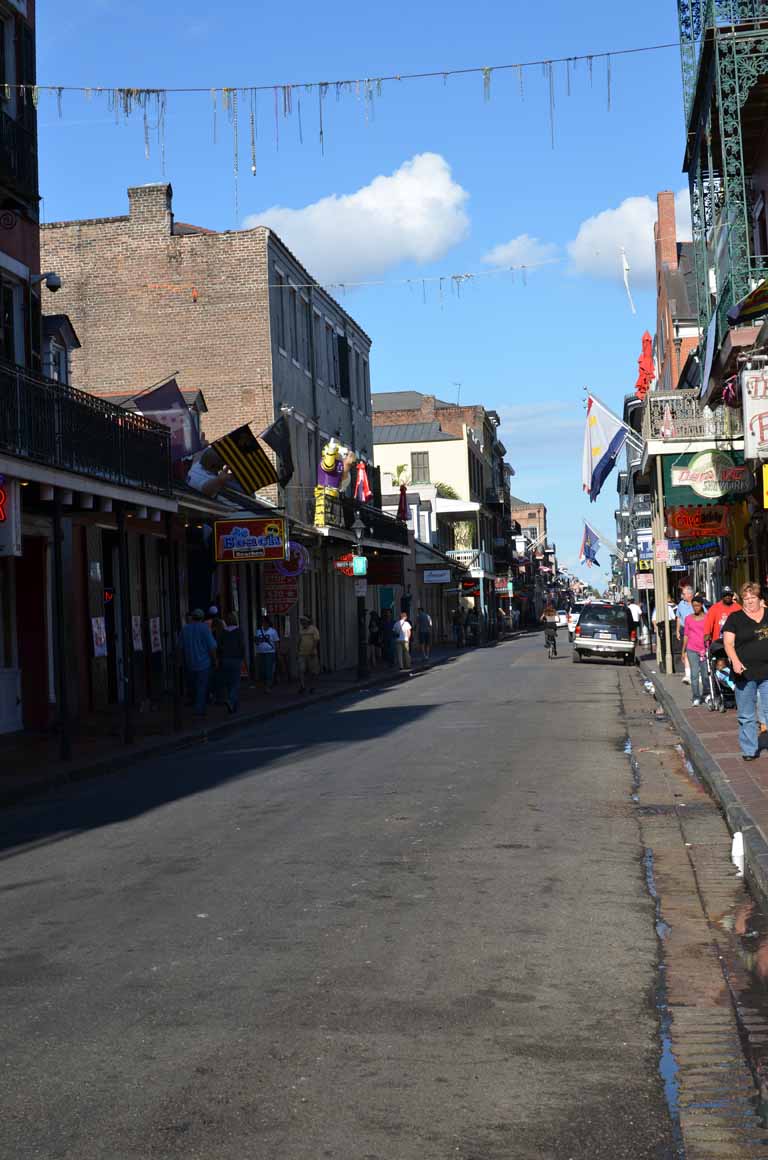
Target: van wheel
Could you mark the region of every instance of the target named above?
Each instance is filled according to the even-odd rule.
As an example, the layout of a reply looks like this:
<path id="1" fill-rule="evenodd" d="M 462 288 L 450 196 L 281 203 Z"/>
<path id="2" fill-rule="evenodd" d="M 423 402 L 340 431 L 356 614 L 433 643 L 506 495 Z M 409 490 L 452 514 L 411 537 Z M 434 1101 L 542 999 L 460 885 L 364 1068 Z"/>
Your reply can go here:
<path id="1" fill-rule="evenodd" d="M 581 659 L 581 655 L 578 651 L 574 650 L 572 654 L 572 663 L 580 663 Z"/>

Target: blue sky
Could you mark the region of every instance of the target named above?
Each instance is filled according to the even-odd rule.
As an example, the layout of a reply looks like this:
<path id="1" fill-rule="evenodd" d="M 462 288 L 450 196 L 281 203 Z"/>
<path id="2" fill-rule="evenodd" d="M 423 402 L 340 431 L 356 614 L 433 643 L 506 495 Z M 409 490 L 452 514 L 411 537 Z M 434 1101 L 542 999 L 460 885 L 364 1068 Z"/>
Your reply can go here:
<path id="1" fill-rule="evenodd" d="M 386 282 L 337 295 L 373 338 L 373 390 L 415 389 L 500 410 L 517 496 L 545 501 L 562 562 L 575 566 L 583 516 L 612 536 L 615 476 L 592 510 L 581 494 L 580 469 L 584 385 L 618 408 L 634 382 L 642 332 L 655 329 L 649 229 L 657 190 L 682 188 L 683 125 L 678 51 L 667 51 L 612 59 L 610 112 L 605 62 L 576 66 L 568 97 L 565 66 L 555 67 L 554 150 L 550 140 L 549 78 L 540 66 L 524 71 L 522 100 L 517 73 L 493 73 L 488 101 L 479 75 L 386 84 L 368 114 L 361 94 L 328 92 L 324 104 L 325 155 L 318 146 L 318 94 L 293 89 L 293 117 L 280 119 L 277 149 L 273 94 L 258 96 L 257 175 L 251 176 L 247 102 L 240 100 L 239 213 L 235 209 L 232 131 L 219 101 L 217 145 L 212 142 L 212 101 L 209 94 L 169 96 L 165 136 L 165 176 L 172 181 L 178 218 L 226 230 L 250 220 L 271 221 L 320 279 Z M 647 0 L 641 7 L 598 1 L 585 8 L 554 0 L 544 8 L 518 3 L 392 0 L 380 10 L 341 0 L 328 7 L 299 0 L 274 7 L 238 0 L 173 2 L 78 0 L 62 21 L 59 3 L 38 0 L 38 80 L 43 85 L 240 86 L 460 68 L 607 51 L 676 40 L 674 0 Z M 45 221 L 124 213 L 127 186 L 164 177 L 155 140 L 146 161 L 141 116 L 116 124 L 105 100 L 64 93 L 60 119 L 55 98 L 42 95 L 39 108 L 41 177 Z M 457 288 L 418 281 L 517 261 L 547 260 L 527 276 L 493 273 Z M 637 316 L 632 316 L 621 281 L 618 245 L 627 238 Z M 584 222 L 622 206 L 620 214 Z"/>

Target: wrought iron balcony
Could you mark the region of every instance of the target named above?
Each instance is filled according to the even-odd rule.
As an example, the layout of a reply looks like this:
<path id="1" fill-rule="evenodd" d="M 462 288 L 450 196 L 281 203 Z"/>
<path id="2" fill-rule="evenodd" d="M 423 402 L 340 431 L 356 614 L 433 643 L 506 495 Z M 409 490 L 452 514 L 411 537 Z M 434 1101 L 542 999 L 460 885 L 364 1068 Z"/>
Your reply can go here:
<path id="1" fill-rule="evenodd" d="M 38 179 L 36 137 L 35 132 L 0 110 L 0 182 L 9 185 L 19 193 L 36 195 Z"/>
<path id="2" fill-rule="evenodd" d="M 481 549 L 473 548 L 467 549 L 458 549 L 450 550 L 445 553 L 447 556 L 468 568 L 473 572 L 482 571 L 492 573 L 494 570 L 492 557 L 489 553 Z"/>
<path id="3" fill-rule="evenodd" d="M 354 522 L 355 514 L 358 510 L 362 520 L 371 538 L 395 545 L 408 547 L 408 528 L 406 524 L 375 507 L 371 505 L 360 503 L 351 497 L 341 496 L 342 517 L 346 528 L 351 529 Z"/>
<path id="4" fill-rule="evenodd" d="M 646 441 L 709 441 L 739 438 L 743 436 L 743 420 L 741 412 L 732 408 L 722 407 L 713 410 L 702 405 L 696 392 L 680 390 L 666 394 L 650 393 L 646 398 L 643 416 L 642 434 Z"/>
<path id="5" fill-rule="evenodd" d="M 18 457 L 85 476 L 161 494 L 171 494 L 170 431 L 142 416 L 122 409 L 97 397 L 38 376 L 0 361 L 0 450 Z"/>

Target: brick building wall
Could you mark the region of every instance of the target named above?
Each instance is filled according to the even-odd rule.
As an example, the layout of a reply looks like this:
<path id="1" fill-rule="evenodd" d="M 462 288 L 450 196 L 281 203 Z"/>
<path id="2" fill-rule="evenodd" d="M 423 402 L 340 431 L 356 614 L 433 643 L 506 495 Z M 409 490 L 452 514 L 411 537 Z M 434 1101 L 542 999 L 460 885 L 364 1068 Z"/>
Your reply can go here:
<path id="1" fill-rule="evenodd" d="M 535 527 L 536 531 L 535 540 L 547 534 L 547 509 L 543 503 L 527 503 L 513 500 L 511 507 L 511 520 L 519 523 L 525 534 L 530 534 L 526 530 Z"/>
<path id="2" fill-rule="evenodd" d="M 177 372 L 184 388 L 201 388 L 207 401 L 206 434 L 210 440 L 246 421 L 264 425 L 273 418 L 272 373 L 267 282 L 267 230 L 263 228 L 238 233 L 174 232 L 170 184 L 143 186 L 129 190 L 130 214 L 124 217 L 53 223 L 41 228 L 43 268 L 55 270 L 63 279 L 55 307 L 69 315 L 83 346 L 71 358 L 74 385 L 101 395 L 139 391 Z"/>
<path id="3" fill-rule="evenodd" d="M 699 345 L 699 335 L 695 319 L 696 303 L 687 300 L 681 301 L 670 297 L 670 285 L 678 294 L 684 288 L 680 276 L 680 248 L 678 244 L 674 193 L 662 190 L 657 196 L 657 219 L 654 228 L 657 304 L 656 339 L 656 357 L 658 373 L 658 391 L 669 391 L 676 388 L 689 354 Z"/>

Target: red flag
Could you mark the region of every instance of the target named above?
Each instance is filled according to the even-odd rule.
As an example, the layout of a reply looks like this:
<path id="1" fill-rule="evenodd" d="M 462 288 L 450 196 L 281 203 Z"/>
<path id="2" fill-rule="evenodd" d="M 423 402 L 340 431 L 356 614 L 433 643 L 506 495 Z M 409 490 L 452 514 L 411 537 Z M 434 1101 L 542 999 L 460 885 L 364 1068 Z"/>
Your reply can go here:
<path id="1" fill-rule="evenodd" d="M 365 463 L 360 460 L 357 465 L 357 474 L 355 492 L 355 499 L 361 502 L 368 503 L 373 495 L 369 485 Z"/>
<path id="2" fill-rule="evenodd" d="M 408 518 L 407 511 L 407 490 L 405 484 L 400 484 L 400 495 L 397 513 L 397 518 L 406 524 Z"/>

